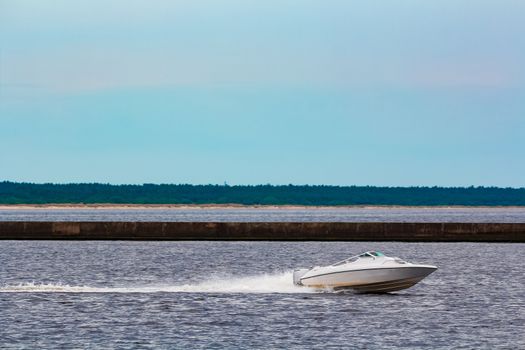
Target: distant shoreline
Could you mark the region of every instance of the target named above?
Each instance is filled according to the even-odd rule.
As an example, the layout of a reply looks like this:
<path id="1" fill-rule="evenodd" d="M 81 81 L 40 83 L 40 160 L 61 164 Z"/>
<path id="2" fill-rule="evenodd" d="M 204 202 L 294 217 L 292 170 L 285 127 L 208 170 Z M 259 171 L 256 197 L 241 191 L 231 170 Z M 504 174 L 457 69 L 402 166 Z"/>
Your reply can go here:
<path id="1" fill-rule="evenodd" d="M 44 206 L 61 207 L 67 206 L 95 208 L 103 207 L 146 208 L 308 208 L 315 208 L 412 207 L 422 208 L 427 207 L 498 207 L 525 206 L 525 188 L 473 187 L 394 187 L 360 186 L 308 185 L 234 185 L 149 184 L 135 185 L 115 185 L 95 183 L 59 184 L 48 183 L 44 184 L 20 183 L 4 181 L 0 183 L 0 205 L 26 205 L 38 207 Z"/>
<path id="2" fill-rule="evenodd" d="M 95 209 L 106 210 L 117 210 L 134 209 L 138 210 L 159 209 L 170 209 L 191 210 L 200 209 L 204 210 L 215 209 L 250 209 L 273 210 L 306 210 L 322 210 L 345 209 L 439 209 L 521 209 L 525 209 L 525 206 L 504 206 L 500 205 L 492 206 L 473 206 L 451 205 L 440 205 L 434 206 L 430 205 L 416 206 L 390 205 L 348 205 L 332 206 L 314 205 L 310 206 L 306 205 L 254 205 L 232 204 L 131 204 L 113 204 L 109 203 L 91 204 L 65 203 L 57 203 L 55 204 L 4 204 L 0 205 L 0 210 L 17 210 L 24 209 L 33 210 L 46 209 L 69 210 Z"/>

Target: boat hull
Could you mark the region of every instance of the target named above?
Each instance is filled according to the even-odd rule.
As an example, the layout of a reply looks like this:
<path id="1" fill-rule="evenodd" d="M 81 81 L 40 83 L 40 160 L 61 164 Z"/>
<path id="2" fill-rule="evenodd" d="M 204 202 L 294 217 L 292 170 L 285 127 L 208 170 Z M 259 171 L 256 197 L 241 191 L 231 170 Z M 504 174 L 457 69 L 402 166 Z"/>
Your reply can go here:
<path id="1" fill-rule="evenodd" d="M 433 266 L 423 266 L 409 266 L 385 268 L 374 268 L 357 270 L 339 271 L 316 275 L 306 276 L 300 279 L 301 284 L 305 286 L 317 288 L 330 288 L 335 290 L 344 289 L 351 289 L 358 292 L 367 293 L 384 293 L 402 290 L 411 287 L 436 270 L 437 268 Z"/>

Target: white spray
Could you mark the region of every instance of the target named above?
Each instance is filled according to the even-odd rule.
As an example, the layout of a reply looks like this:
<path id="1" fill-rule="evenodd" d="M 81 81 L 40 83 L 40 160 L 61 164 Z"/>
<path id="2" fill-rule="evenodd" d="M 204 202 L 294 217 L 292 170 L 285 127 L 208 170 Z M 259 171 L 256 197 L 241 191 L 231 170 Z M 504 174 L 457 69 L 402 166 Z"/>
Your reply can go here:
<path id="1" fill-rule="evenodd" d="M 124 286 L 108 287 L 80 286 L 73 286 L 65 284 L 45 283 L 24 283 L 4 285 L 0 286 L 0 293 L 19 293 L 23 292 L 30 293 L 156 293 L 160 292 L 183 293 L 185 292 L 190 293 L 314 293 L 319 291 L 312 288 L 294 286 L 292 279 L 292 272 L 281 272 L 283 273 L 268 274 L 239 277 L 216 277 L 196 283 L 172 285 Z"/>

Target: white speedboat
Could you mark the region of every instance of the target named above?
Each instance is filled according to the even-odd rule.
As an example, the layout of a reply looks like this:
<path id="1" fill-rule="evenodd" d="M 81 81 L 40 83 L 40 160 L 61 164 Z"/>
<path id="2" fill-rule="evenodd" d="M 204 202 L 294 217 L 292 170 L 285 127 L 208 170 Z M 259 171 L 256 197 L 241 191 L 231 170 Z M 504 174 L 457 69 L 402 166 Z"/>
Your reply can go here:
<path id="1" fill-rule="evenodd" d="M 383 293 L 397 291 L 411 287 L 436 270 L 437 266 L 413 264 L 395 257 L 389 257 L 380 252 L 374 251 L 369 251 L 349 258 L 328 266 L 318 266 L 307 269 L 295 269 L 293 275 L 294 284 L 304 286 L 318 288 L 328 288 L 336 290 L 341 289 L 351 289 L 358 292 L 371 293 Z"/>

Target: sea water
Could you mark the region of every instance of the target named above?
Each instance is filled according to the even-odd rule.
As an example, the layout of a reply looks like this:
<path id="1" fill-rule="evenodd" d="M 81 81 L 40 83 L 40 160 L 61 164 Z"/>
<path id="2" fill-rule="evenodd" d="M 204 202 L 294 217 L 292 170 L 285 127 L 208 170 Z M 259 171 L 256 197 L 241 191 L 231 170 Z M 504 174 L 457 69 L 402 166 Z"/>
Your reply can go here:
<path id="1" fill-rule="evenodd" d="M 219 207 L 211 208 L 207 207 L 139 208 L 113 208 L 109 207 L 87 208 L 51 208 L 25 209 L 18 207 L 7 208 L 3 207 L 0 211 L 0 221 L 155 221 L 242 222 L 391 222 L 496 222 L 504 223 L 525 222 L 525 207 L 352 207 L 319 207 L 315 208 L 301 207 Z"/>
<path id="2" fill-rule="evenodd" d="M 525 348 L 525 244 L 357 242 L 212 242 L 0 241 L 0 349 L 62 348 L 67 349 L 149 348 L 162 349 L 300 349 L 311 348 L 334 349 L 346 348 L 367 349 L 466 349 Z M 342 293 L 293 286 L 292 268 L 332 263 L 353 254 L 373 249 L 414 262 L 437 265 L 439 269 L 417 285 L 404 291 L 383 295 Z"/>

